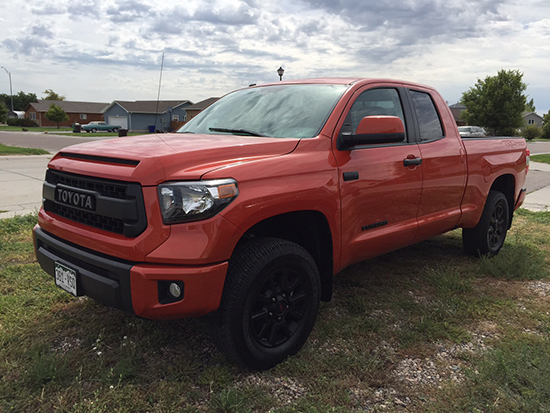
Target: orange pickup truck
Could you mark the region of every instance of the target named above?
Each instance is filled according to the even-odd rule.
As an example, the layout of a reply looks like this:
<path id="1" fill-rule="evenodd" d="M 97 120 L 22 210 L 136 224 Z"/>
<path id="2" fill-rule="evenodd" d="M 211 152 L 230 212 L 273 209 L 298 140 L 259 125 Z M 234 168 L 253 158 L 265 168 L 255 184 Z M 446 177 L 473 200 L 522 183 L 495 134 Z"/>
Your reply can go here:
<path id="1" fill-rule="evenodd" d="M 321 300 L 331 300 L 333 276 L 349 265 L 462 227 L 465 251 L 472 254 L 497 254 L 503 244 L 515 210 L 523 203 L 529 155 L 523 138 L 494 138 L 462 139 L 447 104 L 433 88 L 407 82 L 381 79 L 313 79 L 255 86 L 230 93 L 197 115 L 175 133 L 119 138 L 66 147 L 50 161 L 43 188 L 43 203 L 34 232 L 36 254 L 40 264 L 59 287 L 76 296 L 84 295 L 102 303 L 151 320 L 190 317 L 212 313 L 213 336 L 220 349 L 231 361 L 254 369 L 268 369 L 298 351 L 311 333 Z"/>

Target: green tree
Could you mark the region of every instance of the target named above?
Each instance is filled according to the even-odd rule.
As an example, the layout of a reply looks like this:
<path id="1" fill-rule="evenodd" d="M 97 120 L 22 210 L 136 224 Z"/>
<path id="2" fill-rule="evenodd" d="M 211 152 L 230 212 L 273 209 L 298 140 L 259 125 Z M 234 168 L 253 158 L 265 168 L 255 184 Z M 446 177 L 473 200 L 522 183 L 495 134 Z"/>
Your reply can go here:
<path id="1" fill-rule="evenodd" d="M 536 108 L 534 104 L 534 100 L 532 99 L 527 103 L 526 104 L 525 111 L 530 112 L 536 112 Z"/>
<path id="2" fill-rule="evenodd" d="M 8 110 L 4 103 L 2 102 L 0 102 L 0 123 L 6 123 L 7 121 L 7 116 Z"/>
<path id="3" fill-rule="evenodd" d="M 55 92 L 51 89 L 47 89 L 42 93 L 46 95 L 44 98 L 44 100 L 48 100 L 61 101 L 65 100 L 66 96 L 60 95 Z"/>
<path id="4" fill-rule="evenodd" d="M 545 139 L 550 139 L 550 109 L 547 114 L 543 115 L 543 121 L 542 132 L 541 137 Z"/>
<path id="5" fill-rule="evenodd" d="M 477 125 L 488 129 L 490 133 L 497 135 L 513 136 L 516 130 L 524 125 L 522 114 L 526 108 L 527 98 L 524 92 L 528 86 L 522 81 L 523 75 L 519 70 L 500 70 L 496 76 L 488 76 L 484 80 L 478 79 L 475 86 L 463 93 L 461 102 L 468 108 L 462 115 L 464 120 L 470 125 Z"/>
<path id="6" fill-rule="evenodd" d="M 24 111 L 30 102 L 37 102 L 37 98 L 36 94 L 32 93 L 25 93 L 21 91 L 19 93 L 13 96 L 14 111 Z M 7 108 L 11 108 L 11 98 L 9 94 L 0 94 L 0 102 L 4 103 Z"/>
<path id="7" fill-rule="evenodd" d="M 524 127 L 523 127 L 521 131 L 521 135 L 527 140 L 532 140 L 541 137 L 542 133 L 542 128 L 538 126 L 534 125 L 529 125 Z"/>
<path id="8" fill-rule="evenodd" d="M 69 117 L 65 111 L 59 106 L 52 103 L 49 108 L 48 111 L 46 111 L 45 115 L 46 119 L 47 119 L 53 122 L 57 122 L 57 126 L 58 130 L 60 127 L 60 123 L 69 120 Z"/>

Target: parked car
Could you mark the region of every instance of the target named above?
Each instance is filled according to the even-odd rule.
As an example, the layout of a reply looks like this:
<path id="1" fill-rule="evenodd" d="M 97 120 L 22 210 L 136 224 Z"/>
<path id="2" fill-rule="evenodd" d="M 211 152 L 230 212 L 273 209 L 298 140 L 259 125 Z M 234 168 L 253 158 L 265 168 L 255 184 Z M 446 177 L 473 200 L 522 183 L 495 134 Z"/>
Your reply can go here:
<path id="1" fill-rule="evenodd" d="M 117 132 L 122 127 L 119 125 L 110 125 L 105 122 L 101 121 L 95 121 L 81 126 L 81 129 L 86 131 L 87 133 L 91 132 L 94 133 L 98 131 Z"/>
<path id="2" fill-rule="evenodd" d="M 433 88 L 403 81 L 352 78 L 301 80 L 249 87 L 226 95 L 191 119 L 177 133 L 88 142 L 63 149 L 49 163 L 43 188 L 43 203 L 34 232 L 36 254 L 41 267 L 54 278 L 56 285 L 75 296 L 84 296 L 147 319 L 175 319 L 217 312 L 210 318 L 214 340 L 224 354 L 235 363 L 256 369 L 267 369 L 299 351 L 312 330 L 322 300 L 331 300 L 333 276 L 354 263 L 416 243 L 457 228 L 463 228 L 463 247 L 472 255 L 496 255 L 503 245 L 515 211 L 524 202 L 528 155 L 524 138 L 461 139 L 448 104 Z"/>
<path id="3" fill-rule="evenodd" d="M 484 129 L 480 127 L 476 126 L 461 126 L 457 128 L 461 137 L 483 137 L 487 136 L 487 135 Z"/>

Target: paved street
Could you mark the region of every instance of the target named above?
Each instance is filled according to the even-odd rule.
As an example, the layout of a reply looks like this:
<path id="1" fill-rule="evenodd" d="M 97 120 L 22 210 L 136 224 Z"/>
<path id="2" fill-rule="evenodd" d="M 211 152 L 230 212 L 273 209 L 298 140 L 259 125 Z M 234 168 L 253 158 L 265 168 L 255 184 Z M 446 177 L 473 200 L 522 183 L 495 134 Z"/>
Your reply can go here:
<path id="1" fill-rule="evenodd" d="M 110 139 L 106 137 L 95 137 L 91 134 L 83 133 L 77 134 L 69 133 L 65 136 L 56 135 L 39 132 L 8 132 L 0 131 L 0 142 L 6 145 L 33 148 L 39 148 L 55 153 L 65 147 L 79 143 L 105 139 Z"/>
<path id="2" fill-rule="evenodd" d="M 48 161 L 53 157 L 54 153 L 67 146 L 78 143 L 107 138 L 95 138 L 87 136 L 78 136 L 68 135 L 67 137 L 38 133 L 0 132 L 0 143 L 25 147 L 39 147 L 52 152 L 52 155 L 28 156 L 0 156 L 0 218 L 4 218 L 31 213 L 38 210 L 41 204 L 42 185 Z M 523 207 L 535 211 L 550 210 L 550 165 L 532 162 L 526 184 L 528 195 Z M 550 153 L 550 143 L 529 143 L 530 154 L 545 153 Z"/>

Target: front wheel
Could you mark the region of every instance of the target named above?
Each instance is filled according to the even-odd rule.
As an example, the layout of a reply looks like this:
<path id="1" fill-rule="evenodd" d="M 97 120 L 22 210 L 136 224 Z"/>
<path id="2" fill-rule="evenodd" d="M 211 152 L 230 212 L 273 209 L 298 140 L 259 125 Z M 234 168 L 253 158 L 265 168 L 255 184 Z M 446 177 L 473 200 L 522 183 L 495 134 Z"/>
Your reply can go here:
<path id="1" fill-rule="evenodd" d="M 270 368 L 299 351 L 307 339 L 314 325 L 320 303 L 320 277 L 315 261 L 305 249 L 294 243 L 284 240 L 272 238 L 254 239 L 238 246 L 230 261 L 221 304 L 214 318 L 213 333 L 216 344 L 229 360 L 237 364 L 248 368 L 261 370 Z"/>
<path id="2" fill-rule="evenodd" d="M 476 227 L 463 229 L 463 244 L 465 249 L 468 254 L 476 256 L 483 255 L 496 255 L 504 244 L 510 220 L 508 199 L 501 192 L 497 191 L 490 191 L 480 220 Z"/>

